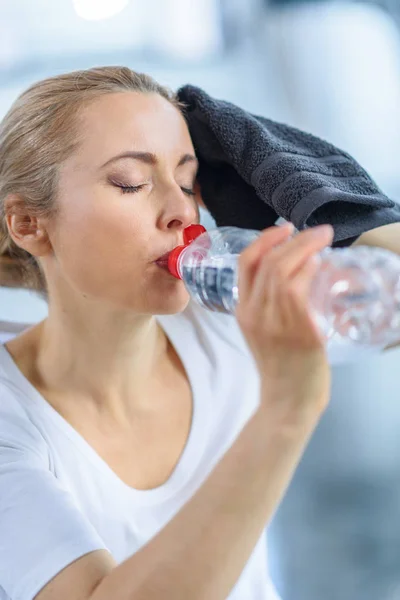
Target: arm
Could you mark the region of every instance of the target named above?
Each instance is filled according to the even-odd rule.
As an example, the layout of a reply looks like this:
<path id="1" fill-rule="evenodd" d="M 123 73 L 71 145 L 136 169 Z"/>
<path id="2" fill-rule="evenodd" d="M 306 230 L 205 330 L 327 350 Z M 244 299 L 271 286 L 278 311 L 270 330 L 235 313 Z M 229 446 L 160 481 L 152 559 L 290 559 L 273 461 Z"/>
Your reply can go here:
<path id="1" fill-rule="evenodd" d="M 221 600 L 226 598 L 239 577 L 256 543 L 281 500 L 311 434 L 316 425 L 319 415 L 295 424 L 283 423 L 274 411 L 267 410 L 265 401 L 245 426 L 237 439 L 194 496 L 157 536 L 134 555 L 118 566 L 105 552 L 94 552 L 85 556 L 63 570 L 39 593 L 36 600 L 134 600 L 158 600 L 163 597 L 178 600 Z"/>
<path id="2" fill-rule="evenodd" d="M 400 223 L 393 223 L 367 231 L 360 236 L 351 246 L 363 245 L 375 247 L 381 247 L 397 254 L 400 256 Z M 400 346 L 400 340 L 385 347 L 384 351 L 395 347 Z"/>
<path id="3" fill-rule="evenodd" d="M 400 223 L 394 223 L 383 226 L 364 232 L 351 246 L 363 245 L 380 247 L 396 253 L 400 255 Z"/>

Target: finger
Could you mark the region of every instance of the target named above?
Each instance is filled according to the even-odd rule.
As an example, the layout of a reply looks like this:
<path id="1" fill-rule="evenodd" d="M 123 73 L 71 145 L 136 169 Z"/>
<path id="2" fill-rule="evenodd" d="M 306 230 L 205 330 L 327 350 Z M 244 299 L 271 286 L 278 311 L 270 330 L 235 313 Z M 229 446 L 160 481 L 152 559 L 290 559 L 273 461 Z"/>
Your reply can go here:
<path id="1" fill-rule="evenodd" d="M 250 299 L 249 298 L 247 309 L 250 314 L 254 313 L 265 312 L 265 307 L 269 304 L 274 304 L 278 298 L 283 296 L 283 301 L 287 302 L 289 298 L 285 298 L 285 289 L 287 292 L 287 296 L 296 297 L 302 302 L 306 304 L 309 300 L 311 286 L 319 267 L 320 262 L 316 256 L 312 256 L 308 260 L 304 262 L 297 275 L 292 278 L 287 277 L 285 278 L 277 274 L 276 270 L 268 255 L 265 255 L 262 260 L 255 276 Z"/>
<path id="2" fill-rule="evenodd" d="M 252 305 L 254 310 L 258 300 L 261 304 L 268 301 L 268 296 L 270 289 L 268 282 L 271 278 L 275 281 L 278 288 L 290 284 L 292 289 L 297 285 L 301 287 L 301 292 L 304 296 L 311 284 L 310 275 L 316 271 L 320 262 L 316 256 L 317 251 L 326 244 L 328 233 L 320 230 L 318 234 L 314 231 L 312 236 L 307 230 L 308 236 L 304 235 L 305 240 L 298 248 L 294 247 L 294 240 L 287 242 L 284 246 L 272 249 L 263 255 L 258 267 L 254 276 L 251 294 L 251 297 L 256 299 Z M 295 283 L 291 283 L 296 274 L 300 274 Z M 286 249 L 291 244 L 291 250 L 290 254 Z M 308 246 L 303 247 L 307 242 L 308 238 Z M 315 261 L 311 260 L 315 256 Z"/>
<path id="3" fill-rule="evenodd" d="M 251 293 L 252 288 L 255 275 L 261 261 L 266 252 L 278 244 L 285 242 L 292 233 L 294 228 L 290 222 L 282 226 L 273 226 L 268 228 L 263 231 L 261 236 L 249 246 L 239 255 L 238 264 L 238 285 L 240 292 L 240 303 L 246 303 Z"/>
<path id="4" fill-rule="evenodd" d="M 249 319 L 253 315 L 262 315 L 266 318 L 271 317 L 272 312 L 280 308 L 277 300 L 283 286 L 289 282 L 285 280 L 276 272 L 275 263 L 270 258 L 271 253 L 266 252 L 261 258 L 253 279 L 252 286 L 246 308 Z"/>
<path id="5" fill-rule="evenodd" d="M 311 295 L 312 285 L 318 272 L 321 261 L 314 255 L 309 258 L 302 266 L 295 276 L 291 278 L 291 283 L 289 284 L 295 288 L 300 298 L 302 298 L 308 302 L 311 300 Z"/>
<path id="6" fill-rule="evenodd" d="M 283 279 L 293 277 L 311 257 L 319 252 L 324 248 L 332 243 L 334 232 L 333 228 L 329 225 L 314 227 L 300 233 L 279 248 L 275 248 L 269 252 L 271 262 L 275 263 L 275 268 L 278 273 Z"/>
<path id="7" fill-rule="evenodd" d="M 318 272 L 320 262 L 316 256 L 312 256 L 302 267 L 296 276 L 285 281 L 280 281 L 274 277 L 276 291 L 275 296 L 276 305 L 280 307 L 280 311 L 282 323 L 286 326 L 286 330 L 292 330 L 293 339 L 296 339 L 296 331 L 299 335 L 298 339 L 303 345 L 308 339 L 313 345 L 316 340 L 318 343 L 323 341 L 322 334 L 315 320 L 312 309 L 313 308 L 312 295 L 312 284 Z"/>

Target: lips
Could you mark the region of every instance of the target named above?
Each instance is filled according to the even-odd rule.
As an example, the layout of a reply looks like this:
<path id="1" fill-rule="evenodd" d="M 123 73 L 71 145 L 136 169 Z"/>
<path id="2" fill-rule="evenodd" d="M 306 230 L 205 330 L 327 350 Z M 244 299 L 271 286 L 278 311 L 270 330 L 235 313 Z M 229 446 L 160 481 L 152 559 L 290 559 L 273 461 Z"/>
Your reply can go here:
<path id="1" fill-rule="evenodd" d="M 168 260 L 168 258 L 172 250 L 168 252 L 159 257 L 155 262 L 167 262 Z"/>
<path id="2" fill-rule="evenodd" d="M 154 261 L 157 265 L 166 268 L 168 268 L 168 259 L 172 251 L 172 250 L 168 252 L 159 257 L 156 261 Z"/>

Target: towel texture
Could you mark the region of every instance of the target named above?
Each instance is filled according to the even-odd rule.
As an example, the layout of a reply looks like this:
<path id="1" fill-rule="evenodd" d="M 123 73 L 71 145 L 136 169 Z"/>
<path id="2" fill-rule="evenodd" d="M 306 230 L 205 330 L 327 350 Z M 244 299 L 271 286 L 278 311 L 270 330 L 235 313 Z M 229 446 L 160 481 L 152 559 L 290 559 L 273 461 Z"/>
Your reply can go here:
<path id="1" fill-rule="evenodd" d="M 324 223 L 332 224 L 335 232 L 332 247 L 350 245 L 365 231 L 384 225 L 400 221 L 400 206 L 383 194 L 365 170 L 348 154 L 329 143 L 295 128 L 249 113 L 229 102 L 212 98 L 200 88 L 186 84 L 178 92 L 179 100 L 185 104 L 188 126 L 200 165 L 198 176 L 204 202 L 218 226 L 230 225 L 259 230 L 269 227 L 280 217 L 292 222 L 298 230 Z"/>

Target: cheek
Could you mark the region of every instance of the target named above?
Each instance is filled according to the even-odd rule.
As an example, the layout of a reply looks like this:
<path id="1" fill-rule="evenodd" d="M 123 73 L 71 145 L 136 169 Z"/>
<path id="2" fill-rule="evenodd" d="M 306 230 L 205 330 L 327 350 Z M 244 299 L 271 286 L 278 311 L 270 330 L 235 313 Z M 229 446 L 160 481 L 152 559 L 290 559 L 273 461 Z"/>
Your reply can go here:
<path id="1" fill-rule="evenodd" d="M 126 283 L 128 276 L 134 278 L 136 272 L 144 267 L 146 259 L 144 255 L 150 244 L 145 244 L 139 225 L 139 219 L 134 216 L 132 209 L 128 210 L 118 201 L 112 204 L 103 202 L 99 199 L 91 202 L 86 198 L 78 206 L 72 207 L 61 215 L 58 228 L 56 253 L 60 267 L 64 275 L 78 288 L 93 293 L 98 293 L 108 286 L 118 288 Z"/>

